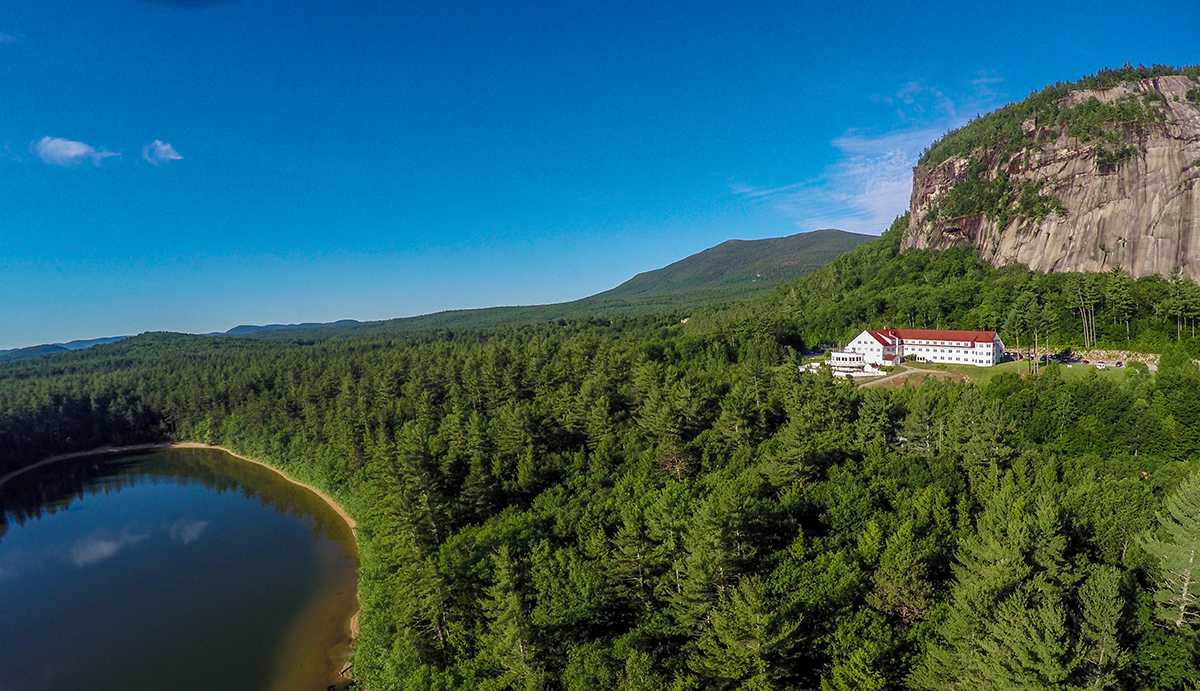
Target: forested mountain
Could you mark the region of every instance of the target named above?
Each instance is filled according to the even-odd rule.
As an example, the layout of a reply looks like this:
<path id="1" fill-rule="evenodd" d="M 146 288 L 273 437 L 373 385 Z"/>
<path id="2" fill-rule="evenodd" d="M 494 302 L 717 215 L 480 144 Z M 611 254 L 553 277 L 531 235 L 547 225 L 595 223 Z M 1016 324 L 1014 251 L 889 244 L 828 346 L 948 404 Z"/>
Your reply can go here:
<path id="1" fill-rule="evenodd" d="M 748 241 L 730 240 L 657 270 L 642 273 L 613 289 L 571 302 L 547 305 L 519 306 L 446 311 L 426 315 L 358 324 L 321 325 L 304 333 L 305 337 L 320 338 L 449 329 L 496 327 L 569 319 L 609 318 L 691 310 L 760 295 L 817 269 L 849 251 L 874 239 L 870 236 L 828 229 L 784 237 Z M 296 334 L 273 332 L 243 334 L 265 338 L 293 338 Z"/>
<path id="2" fill-rule="evenodd" d="M 211 336 L 242 336 L 267 331 L 287 331 L 328 327 L 334 328 L 359 324 L 357 320 L 346 319 L 333 322 L 319 323 L 278 324 L 256 325 L 240 325 L 223 332 L 207 334 Z"/>
<path id="3" fill-rule="evenodd" d="M 617 288 L 568 303 L 456 310 L 366 323 L 348 319 L 325 323 L 241 325 L 208 336 L 234 336 L 270 339 L 316 339 L 439 330 L 497 327 L 565 319 L 610 318 L 694 309 L 768 292 L 780 285 L 811 272 L 839 256 L 875 238 L 869 236 L 828 229 L 784 237 L 749 241 L 731 240 L 663 268 L 640 274 Z M 118 341 L 126 337 L 115 337 L 0 351 L 0 363 L 64 352 Z"/>
<path id="4" fill-rule="evenodd" d="M 0 351 L 0 362 L 9 362 L 43 355 L 67 352 L 89 348 L 94 346 L 117 342 L 127 337 L 121 336 L 113 337 L 71 341 L 64 343 L 40 345 Z"/>
<path id="5" fill-rule="evenodd" d="M 642 273 L 613 289 L 586 299 L 594 301 L 700 291 L 721 291 L 725 294 L 743 296 L 769 291 L 778 284 L 792 281 L 817 269 L 849 251 L 874 239 L 874 237 L 832 229 L 824 229 L 785 237 L 746 241 L 730 240 L 657 270 Z"/>
<path id="6" fill-rule="evenodd" d="M 354 648 L 354 675 L 364 689 L 1084 689 L 1182 689 L 1200 681 L 1193 570 L 1187 564 L 1200 538 L 1200 369 L 1191 361 L 1194 287 L 1186 278 L 1133 280 L 1121 274 L 1039 275 L 1018 267 L 992 268 L 970 249 L 900 252 L 904 217 L 887 234 L 766 297 L 720 307 L 626 318 L 565 319 L 520 326 L 337 338 L 269 340 L 148 334 L 101 348 L 0 366 L 0 473 L 60 451 L 169 439 L 221 443 L 313 482 L 339 499 L 359 521 L 363 631 Z M 860 389 L 824 374 L 800 373 L 797 351 L 881 321 L 948 328 L 1001 328 L 1007 340 L 1038 333 L 1063 345 L 1130 343 L 1164 352 L 1157 373 L 1133 366 L 1119 378 L 1064 378 L 1055 365 L 1036 376 L 997 375 L 987 386 L 932 380 L 918 388 Z"/>

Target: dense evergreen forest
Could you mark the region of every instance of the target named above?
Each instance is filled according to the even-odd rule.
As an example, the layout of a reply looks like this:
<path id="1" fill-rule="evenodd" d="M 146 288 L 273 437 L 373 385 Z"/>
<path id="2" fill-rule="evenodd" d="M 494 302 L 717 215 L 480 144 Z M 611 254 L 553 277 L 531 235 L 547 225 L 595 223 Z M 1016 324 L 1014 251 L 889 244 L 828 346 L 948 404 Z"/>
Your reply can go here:
<path id="1" fill-rule="evenodd" d="M 713 314 L 715 318 L 736 320 L 747 311 L 763 318 L 788 319 L 803 342 L 814 345 L 844 344 L 864 328 L 960 328 L 998 331 L 1009 349 L 1031 349 L 1036 342 L 1043 350 L 1100 347 L 1157 353 L 1176 346 L 1199 357 L 1200 286 L 1186 276 L 1132 278 L 1118 268 L 1105 273 L 1038 273 L 1018 264 L 995 268 L 980 260 L 975 247 L 963 247 L 937 252 L 899 250 L 908 215 L 903 215 L 877 241 L 845 255 L 823 269 L 780 289 L 770 300 L 745 304 Z"/>
<path id="2" fill-rule="evenodd" d="M 695 313 L 565 320 L 526 326 L 328 339 L 257 340 L 150 334 L 85 351 L 0 366 L 0 474 L 54 453 L 149 440 L 193 440 L 224 444 L 317 484 L 338 498 L 360 522 L 362 631 L 354 649 L 355 677 L 365 689 L 821 689 L 1185 689 L 1199 682 L 1195 555 L 1200 541 L 1200 369 L 1194 363 L 1195 286 L 1182 279 L 1131 279 L 1120 274 L 1042 276 L 1018 267 L 991 269 L 970 250 L 898 253 L 902 217 L 890 232 L 765 299 Z M 1010 342 L 1051 341 L 1054 348 L 1097 344 L 1162 352 L 1158 372 L 1130 366 L 1120 378 L 1065 379 L 1054 364 L 1037 376 L 995 375 L 986 386 L 931 380 L 918 387 L 863 389 L 796 366 L 807 346 L 834 342 L 883 320 L 894 326 L 999 328 Z"/>

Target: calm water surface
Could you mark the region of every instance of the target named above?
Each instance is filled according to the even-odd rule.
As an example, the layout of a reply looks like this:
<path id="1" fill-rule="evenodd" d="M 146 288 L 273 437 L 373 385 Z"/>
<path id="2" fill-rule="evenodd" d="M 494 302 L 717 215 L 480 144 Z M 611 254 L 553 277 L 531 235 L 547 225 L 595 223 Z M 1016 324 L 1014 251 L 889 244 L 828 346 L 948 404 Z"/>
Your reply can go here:
<path id="1" fill-rule="evenodd" d="M 336 674 L 343 666 L 349 647 L 349 620 L 356 608 L 356 554 L 351 530 L 319 497 L 265 469 L 213 450 L 186 449 L 120 457 L 93 457 L 46 465 L 0 485 L 0 691 L 169 691 L 314 691 L 346 685 Z"/>

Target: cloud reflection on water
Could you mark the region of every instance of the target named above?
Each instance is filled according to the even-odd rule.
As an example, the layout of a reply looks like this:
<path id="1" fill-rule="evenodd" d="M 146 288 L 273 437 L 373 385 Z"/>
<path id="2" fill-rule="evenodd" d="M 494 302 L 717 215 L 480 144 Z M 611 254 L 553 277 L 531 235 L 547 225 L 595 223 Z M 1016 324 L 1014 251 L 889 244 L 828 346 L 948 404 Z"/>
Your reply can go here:
<path id="1" fill-rule="evenodd" d="M 179 545 L 186 546 L 200 540 L 212 521 L 183 517 L 171 524 L 162 524 L 156 529 L 147 530 L 138 526 L 128 526 L 118 531 L 110 529 L 98 529 L 67 544 L 54 544 L 35 550 L 11 548 L 0 553 L 0 579 L 14 579 L 29 573 L 44 570 L 48 562 L 64 563 L 80 568 L 88 567 L 111 559 L 153 537 L 163 535 Z"/>
<path id="2" fill-rule="evenodd" d="M 128 547 L 136 545 L 148 538 L 148 534 L 133 534 L 127 528 L 117 537 L 103 537 L 95 534 L 77 541 L 70 551 L 68 560 L 80 569 L 112 558 Z"/>
<path id="3" fill-rule="evenodd" d="M 169 537 L 174 541 L 186 546 L 199 539 L 208 526 L 210 522 L 205 520 L 191 520 L 181 519 L 169 528 L 168 533 Z"/>

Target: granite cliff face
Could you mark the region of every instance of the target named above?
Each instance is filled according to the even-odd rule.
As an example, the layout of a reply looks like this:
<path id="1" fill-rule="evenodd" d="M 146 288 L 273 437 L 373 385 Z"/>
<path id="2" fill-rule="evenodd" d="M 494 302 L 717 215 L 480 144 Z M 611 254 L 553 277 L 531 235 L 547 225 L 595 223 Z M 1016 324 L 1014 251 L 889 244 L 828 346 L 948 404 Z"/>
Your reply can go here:
<path id="1" fill-rule="evenodd" d="M 1125 82 L 1108 88 L 1046 90 L 1034 104 L 991 114 L 934 145 L 915 169 L 905 248 L 944 248 L 964 244 L 977 244 L 984 259 L 997 266 L 1018 261 L 1040 271 L 1105 271 L 1119 266 L 1137 278 L 1153 274 L 1171 275 L 1176 269 L 1200 281 L 1200 96 L 1200 79 L 1179 74 Z"/>

